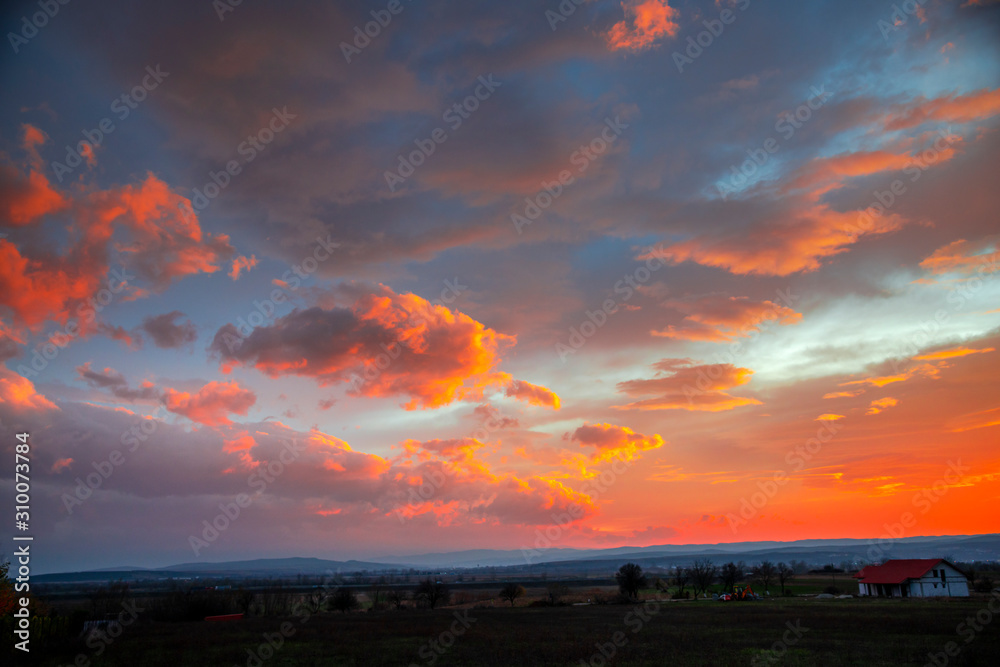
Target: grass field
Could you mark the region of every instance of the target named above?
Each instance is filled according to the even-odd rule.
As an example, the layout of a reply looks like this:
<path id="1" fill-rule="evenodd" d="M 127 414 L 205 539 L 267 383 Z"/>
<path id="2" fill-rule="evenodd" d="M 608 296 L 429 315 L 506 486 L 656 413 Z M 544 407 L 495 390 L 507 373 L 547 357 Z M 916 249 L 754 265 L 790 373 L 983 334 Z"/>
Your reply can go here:
<path id="1" fill-rule="evenodd" d="M 959 624 L 987 608 L 987 596 L 947 600 L 897 600 L 786 598 L 749 603 L 720 603 L 709 601 L 648 602 L 642 606 L 610 605 L 547 607 L 496 607 L 343 614 L 325 612 L 303 621 L 302 617 L 260 617 L 225 623 L 139 623 L 130 627 L 98 657 L 81 642 L 63 647 L 64 653 L 39 665 L 70 665 L 79 651 L 95 667 L 173 667 L 179 665 L 247 665 L 254 667 L 449 665 L 517 666 L 582 665 L 658 666 L 665 665 L 925 665 L 929 653 L 942 654 L 948 641 L 960 646 L 959 655 L 947 659 L 949 665 L 1000 665 L 1000 618 L 988 623 L 966 643 L 969 633 L 959 635 Z M 265 634 L 281 646 L 269 656 Z M 781 655 L 762 653 L 776 647 Z M 603 645 L 607 660 L 598 650 Z"/>

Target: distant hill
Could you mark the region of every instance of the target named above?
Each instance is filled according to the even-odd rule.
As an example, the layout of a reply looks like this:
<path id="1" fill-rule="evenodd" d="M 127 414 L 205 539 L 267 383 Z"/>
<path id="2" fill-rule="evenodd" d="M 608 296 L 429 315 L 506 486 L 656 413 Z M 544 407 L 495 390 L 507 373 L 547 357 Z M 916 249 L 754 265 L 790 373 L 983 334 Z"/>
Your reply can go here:
<path id="1" fill-rule="evenodd" d="M 36 575 L 35 580 L 44 583 L 178 578 L 261 577 L 288 577 L 298 575 L 348 574 L 365 571 L 372 573 L 410 569 L 440 571 L 482 568 L 505 568 L 513 571 L 580 572 L 614 571 L 625 558 L 647 567 L 667 567 L 690 564 L 695 558 L 707 558 L 717 563 L 742 560 L 751 563 L 763 560 L 782 561 L 799 560 L 816 565 L 867 560 L 874 558 L 921 558 L 944 557 L 959 561 L 1000 560 L 1000 534 L 969 536 L 929 536 L 905 538 L 885 543 L 879 548 L 877 539 L 800 540 L 789 542 L 767 541 L 734 543 L 588 549 L 556 548 L 525 552 L 521 550 L 472 550 L 399 556 L 383 556 L 374 561 L 339 561 L 302 557 L 260 559 L 241 561 L 184 563 L 161 568 L 120 567 L 82 572 Z"/>

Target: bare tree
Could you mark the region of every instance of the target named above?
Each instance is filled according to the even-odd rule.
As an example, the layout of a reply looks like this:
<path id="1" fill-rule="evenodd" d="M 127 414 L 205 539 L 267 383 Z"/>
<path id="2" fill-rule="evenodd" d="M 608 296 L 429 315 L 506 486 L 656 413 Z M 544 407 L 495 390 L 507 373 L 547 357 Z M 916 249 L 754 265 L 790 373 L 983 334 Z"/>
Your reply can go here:
<path id="1" fill-rule="evenodd" d="M 781 595 L 785 596 L 785 587 L 787 582 L 794 578 L 795 572 L 791 566 L 783 562 L 778 564 L 776 573 L 781 589 Z"/>
<path id="2" fill-rule="evenodd" d="M 675 566 L 670 582 L 678 588 L 677 597 L 683 597 L 685 588 L 688 584 L 690 582 L 691 574 L 689 569 L 682 566 Z"/>
<path id="3" fill-rule="evenodd" d="M 627 597 L 634 600 L 638 598 L 639 591 L 647 586 L 646 578 L 643 574 L 642 568 L 638 564 L 632 563 L 627 563 L 621 567 L 615 576 L 617 582 L 621 593 Z"/>
<path id="4" fill-rule="evenodd" d="M 732 593 L 736 584 L 742 579 L 743 571 L 742 562 L 739 564 L 731 561 L 721 566 L 719 574 L 720 579 L 726 591 Z"/>
<path id="5" fill-rule="evenodd" d="M 717 566 L 709 559 L 699 559 L 695 561 L 690 569 L 691 573 L 692 583 L 695 589 L 695 595 L 697 596 L 698 592 L 706 592 L 715 580 L 718 570 Z"/>
<path id="6" fill-rule="evenodd" d="M 755 579 L 759 581 L 764 591 L 768 590 L 770 585 L 777 573 L 777 569 L 772 561 L 763 561 L 753 568 L 753 575 Z"/>
<path id="7" fill-rule="evenodd" d="M 450 592 L 446 585 L 439 581 L 434 583 L 429 577 L 419 583 L 413 595 L 414 599 L 424 602 L 433 610 L 438 604 L 446 604 L 450 597 Z"/>
<path id="8" fill-rule="evenodd" d="M 512 607 L 514 606 L 516 600 L 526 594 L 526 590 L 521 586 L 515 583 L 506 583 L 501 589 L 499 595 L 502 600 L 509 601 Z"/>

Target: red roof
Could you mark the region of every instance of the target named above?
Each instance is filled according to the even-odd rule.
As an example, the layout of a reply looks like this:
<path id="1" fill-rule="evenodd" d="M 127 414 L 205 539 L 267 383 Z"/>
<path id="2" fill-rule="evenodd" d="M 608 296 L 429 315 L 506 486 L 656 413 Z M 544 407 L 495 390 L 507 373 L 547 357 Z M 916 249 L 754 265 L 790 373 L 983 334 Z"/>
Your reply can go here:
<path id="1" fill-rule="evenodd" d="M 947 562 L 943 559 L 901 559 L 897 560 L 890 560 L 882 565 L 871 565 L 864 568 L 855 575 L 861 583 L 876 584 L 900 584 L 909 579 L 918 579 L 922 577 L 930 570 L 940 563 Z"/>

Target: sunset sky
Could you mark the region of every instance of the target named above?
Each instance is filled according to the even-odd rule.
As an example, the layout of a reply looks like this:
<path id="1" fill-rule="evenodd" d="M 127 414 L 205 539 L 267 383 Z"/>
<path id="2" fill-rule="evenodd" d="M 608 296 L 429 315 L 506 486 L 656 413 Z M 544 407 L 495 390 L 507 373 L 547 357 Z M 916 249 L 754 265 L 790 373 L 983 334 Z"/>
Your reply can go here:
<path id="1" fill-rule="evenodd" d="M 200 0 L 168 3 L 70 2 L 47 17 L 36 2 L 7 3 L 0 81 L 0 430 L 4 502 L 13 505 L 15 433 L 30 433 L 34 563 L 40 571 L 290 556 L 347 559 L 479 548 L 518 549 L 544 545 L 578 548 L 883 536 L 908 516 L 902 536 L 1000 532 L 1000 4 L 986 0 L 760 2 L 751 0 L 242 2 Z M 243 499 L 238 518 L 215 519 Z"/>

